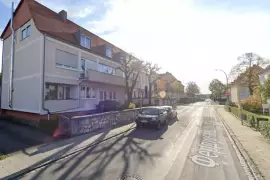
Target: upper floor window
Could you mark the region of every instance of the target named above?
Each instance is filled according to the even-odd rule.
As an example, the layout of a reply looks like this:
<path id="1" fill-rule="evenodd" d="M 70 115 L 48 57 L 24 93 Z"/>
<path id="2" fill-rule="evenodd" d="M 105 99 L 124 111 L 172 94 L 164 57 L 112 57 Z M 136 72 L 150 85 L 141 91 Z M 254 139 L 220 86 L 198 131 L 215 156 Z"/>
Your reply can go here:
<path id="1" fill-rule="evenodd" d="M 22 30 L 22 40 L 23 40 L 29 36 L 30 36 L 31 32 L 31 26 L 30 25 L 26 27 Z"/>
<path id="2" fill-rule="evenodd" d="M 106 56 L 112 58 L 112 49 L 108 47 L 106 47 Z"/>
<path id="3" fill-rule="evenodd" d="M 60 67 L 70 69 L 77 69 L 78 67 L 78 60 L 77 55 L 66 52 L 65 52 L 61 50 L 56 49 L 56 54 L 55 52 L 56 60 L 56 67 Z"/>
<path id="4" fill-rule="evenodd" d="M 113 68 L 109 66 L 103 64 L 99 64 L 99 71 L 105 73 L 115 75 L 116 73 L 116 72 L 115 68 Z"/>
<path id="5" fill-rule="evenodd" d="M 90 49 L 91 45 L 91 39 L 85 36 L 86 35 L 81 35 L 80 40 L 80 45 L 86 48 Z"/>

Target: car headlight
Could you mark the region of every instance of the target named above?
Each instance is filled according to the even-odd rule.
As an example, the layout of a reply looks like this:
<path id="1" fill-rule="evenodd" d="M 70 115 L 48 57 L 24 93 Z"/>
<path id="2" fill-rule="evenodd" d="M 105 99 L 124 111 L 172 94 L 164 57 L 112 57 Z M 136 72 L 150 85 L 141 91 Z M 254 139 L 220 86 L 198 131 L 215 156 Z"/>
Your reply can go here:
<path id="1" fill-rule="evenodd" d="M 154 117 L 153 116 L 152 120 L 156 120 L 158 118 Z"/>

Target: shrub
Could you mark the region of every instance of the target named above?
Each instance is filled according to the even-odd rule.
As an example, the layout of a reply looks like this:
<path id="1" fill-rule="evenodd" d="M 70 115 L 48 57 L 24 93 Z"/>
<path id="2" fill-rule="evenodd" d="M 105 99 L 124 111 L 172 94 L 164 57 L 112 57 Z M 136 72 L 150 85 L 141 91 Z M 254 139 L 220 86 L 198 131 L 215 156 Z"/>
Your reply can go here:
<path id="1" fill-rule="evenodd" d="M 129 102 L 128 109 L 135 109 L 136 108 L 136 104 L 131 102 L 130 104 Z"/>
<path id="2" fill-rule="evenodd" d="M 250 112 L 257 112 L 261 111 L 262 107 L 262 104 L 260 100 L 256 99 L 252 96 L 249 96 L 247 100 L 243 101 L 242 106 L 243 109 Z"/>
<path id="3" fill-rule="evenodd" d="M 267 139 L 270 139 L 270 123 L 268 122 L 261 122 L 259 126 L 261 134 Z"/>

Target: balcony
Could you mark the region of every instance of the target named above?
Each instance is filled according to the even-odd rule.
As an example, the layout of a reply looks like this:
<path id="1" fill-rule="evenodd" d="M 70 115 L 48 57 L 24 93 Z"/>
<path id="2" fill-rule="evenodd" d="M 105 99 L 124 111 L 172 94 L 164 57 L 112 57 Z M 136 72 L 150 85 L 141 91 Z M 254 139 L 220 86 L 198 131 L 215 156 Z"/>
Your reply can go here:
<path id="1" fill-rule="evenodd" d="M 123 77 L 109 74 L 104 73 L 92 70 L 88 70 L 87 79 L 90 81 L 103 83 L 115 85 L 121 86 L 125 86 L 125 82 Z"/>

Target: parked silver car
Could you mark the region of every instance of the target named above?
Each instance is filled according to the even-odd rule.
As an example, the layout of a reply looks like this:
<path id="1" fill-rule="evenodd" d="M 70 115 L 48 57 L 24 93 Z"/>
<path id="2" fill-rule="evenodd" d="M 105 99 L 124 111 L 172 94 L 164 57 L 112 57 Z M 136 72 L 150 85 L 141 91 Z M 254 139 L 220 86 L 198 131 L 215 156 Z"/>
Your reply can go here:
<path id="1" fill-rule="evenodd" d="M 162 106 L 167 112 L 167 117 L 169 120 L 174 119 L 178 118 L 177 117 L 177 112 L 176 108 L 174 108 L 171 106 Z"/>
<path id="2" fill-rule="evenodd" d="M 167 111 L 162 107 L 158 106 L 154 106 L 152 107 L 145 107 L 140 110 L 138 116 L 136 120 L 137 128 L 139 128 L 143 126 L 144 125 L 148 124 L 155 125 L 155 126 L 158 131 L 161 127 L 161 125 L 167 124 Z"/>

